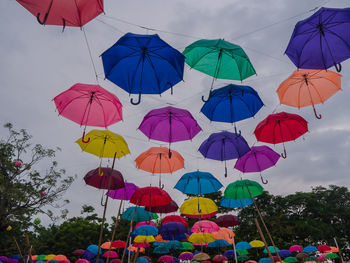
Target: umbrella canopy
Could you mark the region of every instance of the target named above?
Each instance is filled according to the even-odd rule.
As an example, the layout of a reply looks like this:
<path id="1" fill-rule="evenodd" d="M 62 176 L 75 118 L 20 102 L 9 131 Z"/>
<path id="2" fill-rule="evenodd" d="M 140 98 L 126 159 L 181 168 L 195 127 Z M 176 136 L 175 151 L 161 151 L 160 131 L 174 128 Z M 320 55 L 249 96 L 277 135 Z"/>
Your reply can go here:
<path id="1" fill-rule="evenodd" d="M 113 251 L 106 251 L 106 252 L 102 254 L 102 257 L 108 258 L 107 257 L 113 258 L 117 258 L 118 256 L 117 252 Z"/>
<path id="2" fill-rule="evenodd" d="M 116 240 L 112 242 L 112 246 L 116 248 L 124 248 L 126 246 L 126 242 L 121 240 Z"/>
<path id="3" fill-rule="evenodd" d="M 139 187 L 132 183 L 126 182 L 125 181 L 125 186 L 122 188 L 115 190 L 110 190 L 109 195 L 110 198 L 120 200 L 130 200 L 130 199 L 133 194 Z"/>
<path id="4" fill-rule="evenodd" d="M 276 246 L 276 250 L 275 247 L 271 246 L 268 246 L 269 251 L 274 254 L 279 252 L 280 251 Z M 268 253 L 267 249 L 266 248 L 262 251 L 265 253 Z"/>
<path id="5" fill-rule="evenodd" d="M 208 245 L 208 247 L 216 248 L 221 247 L 225 247 L 231 245 L 224 239 L 216 239 L 214 242 L 210 242 Z M 215 261 L 214 258 L 213 261 Z"/>
<path id="6" fill-rule="evenodd" d="M 286 257 L 283 261 L 289 263 L 297 263 L 298 261 L 299 260 L 295 257 L 289 256 L 290 257 Z"/>
<path id="7" fill-rule="evenodd" d="M 139 263 L 149 263 L 149 262 L 146 258 L 140 257 L 138 257 L 136 262 Z"/>
<path id="8" fill-rule="evenodd" d="M 119 189 L 124 187 L 125 186 L 124 179 L 122 175 L 119 171 L 115 170 L 113 170 L 110 168 L 104 167 L 100 167 L 102 168 L 97 168 L 88 172 L 84 177 L 84 180 L 86 184 L 94 187 L 98 189 Z M 103 174 L 102 176 L 100 175 Z"/>
<path id="9" fill-rule="evenodd" d="M 86 1 L 78 0 L 59 1 L 49 0 L 38 1 L 32 0 L 16 0 L 20 4 L 36 17 L 38 22 L 43 25 L 56 25 L 66 27 L 66 26 L 75 27 L 81 27 L 93 19 L 104 11 L 103 0 L 84 0 Z"/>
<path id="10" fill-rule="evenodd" d="M 79 259 L 74 262 L 76 263 L 89 263 L 89 261 L 85 259 Z M 37 260 L 36 262 L 38 262 Z"/>
<path id="11" fill-rule="evenodd" d="M 199 253 L 195 255 L 194 254 L 193 260 L 201 261 L 210 259 L 210 256 L 208 254 L 204 253 Z"/>
<path id="12" fill-rule="evenodd" d="M 135 105 L 140 103 L 141 99 L 141 94 L 160 94 L 172 87 L 183 80 L 184 61 L 184 57 L 180 52 L 173 48 L 160 38 L 157 34 L 153 35 L 144 35 L 128 33 L 123 36 L 111 47 L 101 55 L 106 78 L 130 94 L 139 94 L 139 100 L 135 103 L 131 98 L 131 103 Z"/>
<path id="13" fill-rule="evenodd" d="M 97 253 L 97 252 L 96 250 L 96 254 L 88 250 L 85 250 L 85 251 L 82 257 L 85 259 L 89 260 L 95 257 L 96 257 Z"/>
<path id="14" fill-rule="evenodd" d="M 168 248 L 163 246 L 157 246 L 159 247 L 155 247 L 153 250 L 153 253 L 158 254 L 166 254 L 170 252 Z"/>
<path id="15" fill-rule="evenodd" d="M 187 232 L 187 230 L 185 226 L 181 223 L 177 222 L 168 222 L 170 223 L 163 224 L 160 229 L 159 232 L 162 236 L 166 235 L 173 236 L 183 234 Z"/>
<path id="16" fill-rule="evenodd" d="M 76 249 L 78 250 L 74 250 L 72 253 L 72 255 L 80 257 L 84 254 L 85 250 L 81 249 Z"/>
<path id="17" fill-rule="evenodd" d="M 244 249 L 236 249 L 238 255 L 249 255 L 249 254 L 248 250 Z"/>
<path id="18" fill-rule="evenodd" d="M 315 246 L 309 245 L 310 246 L 306 246 L 303 250 L 303 251 L 301 252 L 310 253 L 318 251 L 318 250 Z"/>
<path id="19" fill-rule="evenodd" d="M 260 258 L 258 262 L 259 263 L 272 263 L 271 259 L 269 258 Z"/>
<path id="20" fill-rule="evenodd" d="M 280 250 L 278 253 L 280 257 L 287 257 L 292 256 L 292 253 L 288 250 Z"/>
<path id="21" fill-rule="evenodd" d="M 168 204 L 163 206 L 151 207 L 145 207 L 145 210 L 148 211 L 155 213 L 165 214 L 168 213 L 176 212 L 179 208 L 175 201 L 174 200 L 170 200 L 172 201 Z"/>
<path id="22" fill-rule="evenodd" d="M 217 262 L 221 262 L 228 261 L 228 258 L 226 256 L 222 255 L 217 255 L 213 257 L 212 260 L 212 261 Z"/>
<path id="23" fill-rule="evenodd" d="M 229 241 L 231 241 L 231 240 L 235 235 L 233 231 L 231 229 L 227 228 L 221 227 L 219 231 L 215 232 L 212 233 L 213 237 L 216 239 L 224 239 L 230 243 L 231 244 Z"/>
<path id="24" fill-rule="evenodd" d="M 254 248 L 258 248 L 263 247 L 265 246 L 264 242 L 263 242 L 259 240 L 254 240 L 248 243 Z"/>
<path id="25" fill-rule="evenodd" d="M 330 246 L 330 250 L 324 251 L 328 253 L 330 252 L 337 253 L 339 252 L 339 249 L 336 247 L 334 247 Z"/>
<path id="26" fill-rule="evenodd" d="M 233 199 L 222 197 L 220 204 L 220 206 L 230 208 L 240 208 L 248 206 L 252 204 L 253 204 L 253 200 L 249 198 L 250 199 L 237 199 L 239 200 Z"/>
<path id="27" fill-rule="evenodd" d="M 315 69 L 327 69 L 330 67 L 335 66 L 339 72 L 341 69 L 340 63 L 350 57 L 350 37 L 347 31 L 347 27 L 350 22 L 350 8 L 329 8 L 321 7 L 319 10 L 309 17 L 297 23 L 295 27 L 289 43 L 285 52 L 291 60 L 298 68 Z"/>
<path id="28" fill-rule="evenodd" d="M 176 240 L 170 240 L 172 241 L 168 241 L 162 244 L 162 246 L 164 246 L 168 248 L 169 249 L 181 249 L 182 247 L 182 243 L 180 241 Z"/>
<path id="29" fill-rule="evenodd" d="M 327 253 L 325 256 L 326 259 L 335 259 L 340 257 L 336 254 L 332 252 L 331 253 Z"/>
<path id="30" fill-rule="evenodd" d="M 172 199 L 166 191 L 160 188 L 151 186 L 149 187 L 145 187 L 137 189 L 132 196 L 129 202 L 140 206 L 154 207 L 166 205 L 170 203 Z"/>
<path id="31" fill-rule="evenodd" d="M 208 218 L 214 216 L 217 212 L 218 211 L 218 207 L 216 205 L 211 199 L 202 197 L 196 197 L 187 200 L 181 205 L 180 210 L 181 213 L 190 218 L 203 218 L 201 219 Z"/>
<path id="32" fill-rule="evenodd" d="M 236 249 L 238 250 L 242 250 L 251 249 L 252 247 L 250 243 L 243 241 L 242 242 L 238 242 L 236 245 Z"/>
<path id="33" fill-rule="evenodd" d="M 248 180 L 239 180 L 229 184 L 226 188 L 224 192 L 224 196 L 225 198 L 236 199 L 247 199 L 252 197 L 256 197 L 262 194 L 263 192 L 263 187 L 258 183 L 254 181 Z"/>
<path id="34" fill-rule="evenodd" d="M 155 242 L 155 240 L 154 236 L 147 236 L 143 235 L 139 235 L 135 237 L 134 240 L 135 243 L 150 243 Z M 143 246 L 142 246 L 140 247 L 145 247 Z"/>
<path id="35" fill-rule="evenodd" d="M 219 225 L 221 227 L 231 227 L 235 226 L 240 225 L 241 222 L 238 216 L 232 215 L 226 214 L 228 215 L 223 215 L 218 217 L 216 220 L 217 225 Z"/>
<path id="36" fill-rule="evenodd" d="M 216 192 L 223 186 L 211 173 L 206 172 L 196 171 L 197 172 L 192 172 L 184 174 L 177 183 L 174 187 L 176 189 L 182 192 L 182 193 L 189 194 L 202 195 L 211 193 Z"/>
<path id="37" fill-rule="evenodd" d="M 134 228 L 135 230 L 140 227 L 143 226 L 152 226 L 156 228 L 157 228 L 157 225 L 151 221 L 143 221 L 145 222 L 140 222 L 136 224 Z"/>
<path id="38" fill-rule="evenodd" d="M 140 226 L 134 230 L 136 235 L 147 236 L 154 236 L 158 235 L 158 231 L 157 227 L 155 227 L 151 225 L 142 225 L 144 226 Z"/>
<path id="39" fill-rule="evenodd" d="M 231 258 L 235 257 L 235 253 L 234 250 L 226 250 L 223 255 L 228 258 Z M 237 254 L 236 255 L 237 257 Z"/>
<path id="40" fill-rule="evenodd" d="M 135 211 L 134 221 L 137 222 L 148 221 L 153 219 L 157 219 L 159 217 L 155 214 L 147 211 L 146 212 L 144 208 L 140 207 L 136 207 L 136 213 Z M 129 207 L 122 215 L 121 217 L 126 220 L 131 221 L 133 217 L 135 209 L 135 207 Z"/>
<path id="41" fill-rule="evenodd" d="M 141 258 L 145 258 L 148 262 L 152 263 L 152 259 L 150 257 L 146 256 L 142 256 Z"/>
<path id="42" fill-rule="evenodd" d="M 181 250 L 193 250 L 194 248 L 194 246 L 189 242 L 181 242 L 182 248 L 181 246 Z"/>
<path id="43" fill-rule="evenodd" d="M 161 256 L 158 260 L 158 262 L 171 262 L 175 261 L 174 258 L 174 257 L 167 255 L 163 255 L 165 256 Z"/>
<path id="44" fill-rule="evenodd" d="M 102 243 L 100 247 L 103 249 L 109 249 L 111 246 L 111 249 L 116 249 L 116 247 L 113 247 L 113 246 L 112 242 L 106 242 Z"/>
<path id="45" fill-rule="evenodd" d="M 188 252 L 184 252 L 180 254 L 178 258 L 180 260 L 192 260 L 194 255 L 192 253 Z"/>
<path id="46" fill-rule="evenodd" d="M 215 222 L 207 220 L 203 220 L 195 222 L 191 229 L 191 232 L 196 233 L 210 233 L 219 231 L 220 229 L 219 227 Z"/>
<path id="47" fill-rule="evenodd" d="M 292 245 L 291 247 L 290 245 L 289 251 L 292 252 L 299 252 L 303 250 L 303 247 L 300 245 Z"/>
<path id="48" fill-rule="evenodd" d="M 226 86 L 215 90 L 210 93 L 210 99 L 205 103 L 201 109 L 201 112 L 211 121 L 233 123 L 249 118 L 254 117 L 256 114 L 262 107 L 264 105 L 257 92 L 252 88 L 248 86 L 230 84 Z"/>
<path id="49" fill-rule="evenodd" d="M 323 252 L 327 251 L 331 249 L 328 245 L 320 245 L 318 246 L 317 247 L 318 251 Z"/>
<path id="50" fill-rule="evenodd" d="M 299 108 L 308 106 L 312 105 L 316 118 L 320 119 L 322 115 L 318 115 L 315 108 L 315 104 L 323 103 L 341 89 L 341 75 L 332 71 L 326 70 L 321 70 L 301 69 L 293 72 L 294 73 L 281 83 L 277 91 L 281 104 L 287 105 Z"/>
<path id="51" fill-rule="evenodd" d="M 279 112 L 281 113 L 271 114 L 257 125 L 254 133 L 258 141 L 263 142 L 274 144 L 283 143 L 284 150 L 284 154 L 280 155 L 284 158 L 286 158 L 286 151 L 284 146 L 284 142 L 294 140 L 306 133 L 308 130 L 308 125 L 305 119 L 298 115 L 284 112 Z"/>
<path id="52" fill-rule="evenodd" d="M 215 240 L 212 234 L 208 233 L 192 233 L 188 239 L 189 242 L 196 244 L 207 244 L 211 242 L 214 242 Z"/>
<path id="53" fill-rule="evenodd" d="M 57 255 L 51 254 L 47 255 L 46 256 L 44 259 L 45 260 L 53 260 L 53 258 Z M 91 251 L 89 249 L 89 248 L 87 250 Z M 97 250 L 96 253 L 94 254 L 97 254 Z"/>
<path id="54" fill-rule="evenodd" d="M 161 225 L 171 222 L 177 222 L 182 223 L 186 228 L 188 224 L 186 219 L 185 218 L 178 215 L 169 215 L 171 216 L 167 216 L 162 219 Z"/>
<path id="55" fill-rule="evenodd" d="M 116 153 L 116 158 L 120 158 L 131 153 L 126 142 L 123 137 L 119 135 L 108 130 L 92 130 L 85 136 L 91 139 L 87 142 L 83 142 L 80 138 L 76 142 L 80 147 L 83 151 L 97 156 L 101 158 L 113 158 Z"/>
<path id="56" fill-rule="evenodd" d="M 225 177 L 227 177 L 227 173 L 226 162 L 228 160 L 239 158 L 246 154 L 246 153 L 250 151 L 250 148 L 244 138 L 240 134 L 227 132 L 227 131 L 221 132 L 212 134 L 200 145 L 199 150 L 204 157 L 207 158 L 220 161 L 225 161 Z"/>

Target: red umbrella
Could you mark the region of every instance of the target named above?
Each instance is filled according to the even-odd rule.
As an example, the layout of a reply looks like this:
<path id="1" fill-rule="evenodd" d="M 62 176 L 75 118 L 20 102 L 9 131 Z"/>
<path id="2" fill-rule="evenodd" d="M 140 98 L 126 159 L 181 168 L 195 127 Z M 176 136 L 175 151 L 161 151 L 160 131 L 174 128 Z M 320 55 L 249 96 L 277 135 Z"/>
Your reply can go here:
<path id="1" fill-rule="evenodd" d="M 84 177 L 85 182 L 89 185 L 99 189 L 108 189 L 108 185 L 110 176 L 112 176 L 110 187 L 110 189 L 119 189 L 124 187 L 125 186 L 123 177 L 121 173 L 119 171 L 108 168 L 102 167 L 101 170 L 103 173 L 102 177 L 100 174 L 101 174 L 99 168 L 97 168 L 88 172 Z"/>
<path id="2" fill-rule="evenodd" d="M 112 247 L 119 248 L 125 248 L 126 244 L 126 242 L 119 240 L 114 241 L 112 243 Z"/>
<path id="3" fill-rule="evenodd" d="M 222 255 L 217 255 L 213 257 L 212 260 L 213 261 L 217 262 L 221 262 L 228 261 L 228 258 Z"/>
<path id="4" fill-rule="evenodd" d="M 103 0 L 62 0 L 58 1 L 50 0 L 16 0 L 20 4 L 36 17 L 39 23 L 43 25 L 56 25 L 77 27 L 81 27 L 97 16 L 103 12 Z"/>
<path id="5" fill-rule="evenodd" d="M 145 206 L 150 207 L 163 206 L 169 204 L 172 200 L 168 193 L 162 189 L 157 187 L 153 187 L 149 186 L 151 187 L 145 187 L 137 189 L 132 196 L 130 200 L 130 203 L 136 204 L 139 206 Z"/>
<path id="6" fill-rule="evenodd" d="M 80 257 L 84 254 L 85 250 L 81 249 L 76 249 L 78 250 L 75 250 L 72 252 L 72 256 L 73 255 Z"/>
<path id="7" fill-rule="evenodd" d="M 330 246 L 326 245 L 320 245 L 316 248 L 320 251 L 323 252 L 327 251 L 331 249 Z"/>
<path id="8" fill-rule="evenodd" d="M 216 221 L 217 225 L 219 225 L 221 227 L 230 227 L 240 225 L 240 218 L 239 220 L 238 216 L 232 215 L 221 215 L 223 216 L 219 216 Z"/>
<path id="9" fill-rule="evenodd" d="M 169 204 L 163 206 L 151 207 L 145 207 L 145 210 L 154 213 L 159 213 L 163 214 L 175 212 L 177 211 L 179 207 L 178 206 L 175 201 L 172 200 Z"/>
<path id="10" fill-rule="evenodd" d="M 161 225 L 171 222 L 177 222 L 181 223 L 187 227 L 188 224 L 186 219 L 185 218 L 178 215 L 172 215 L 164 217 L 161 223 Z"/>
<path id="11" fill-rule="evenodd" d="M 257 125 L 254 133 L 258 141 L 263 142 L 274 144 L 283 143 L 284 153 L 280 155 L 284 158 L 286 158 L 286 150 L 283 142 L 291 141 L 296 139 L 304 134 L 308 131 L 308 125 L 305 119 L 298 115 L 284 112 L 279 112 L 281 113 L 271 114 Z"/>

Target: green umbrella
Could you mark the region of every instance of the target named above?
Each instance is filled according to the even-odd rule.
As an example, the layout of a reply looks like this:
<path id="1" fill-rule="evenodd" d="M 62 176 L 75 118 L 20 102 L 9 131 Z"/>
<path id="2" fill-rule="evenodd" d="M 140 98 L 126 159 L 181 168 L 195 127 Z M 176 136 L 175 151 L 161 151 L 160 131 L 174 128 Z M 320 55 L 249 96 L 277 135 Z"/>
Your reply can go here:
<path id="1" fill-rule="evenodd" d="M 248 255 L 249 254 L 248 250 L 244 249 L 236 249 L 236 251 L 238 254 L 239 255 Z"/>
<path id="2" fill-rule="evenodd" d="M 227 186 L 224 192 L 224 197 L 227 198 L 238 200 L 239 199 L 250 199 L 252 194 L 252 198 L 261 195 L 263 192 L 263 187 L 258 183 L 254 181 L 248 180 L 239 180 L 232 183 Z M 249 188 L 249 192 L 247 188 L 247 186 Z"/>
<path id="3" fill-rule="evenodd" d="M 239 255 L 238 257 L 237 255 L 237 260 L 240 261 L 245 261 L 249 259 L 250 258 L 246 255 Z"/>
<path id="4" fill-rule="evenodd" d="M 325 256 L 326 259 L 335 259 L 340 257 L 336 254 L 334 253 L 327 253 Z"/>
<path id="5" fill-rule="evenodd" d="M 47 255 L 45 255 L 41 254 L 43 255 L 38 255 L 36 258 L 36 260 L 44 260 L 46 256 Z"/>
<path id="6" fill-rule="evenodd" d="M 288 257 L 284 259 L 284 262 L 291 263 L 295 263 L 299 262 L 297 258 L 293 257 Z"/>
<path id="7" fill-rule="evenodd" d="M 276 253 L 276 252 L 277 249 L 277 252 L 281 251 L 276 247 L 276 250 L 275 249 L 273 246 L 270 246 L 268 247 L 271 253 Z M 268 253 L 267 249 L 266 248 L 262 251 L 265 253 Z"/>
<path id="8" fill-rule="evenodd" d="M 250 61 L 249 58 L 241 47 L 221 39 L 207 40 L 203 39 L 195 42 L 185 48 L 182 54 L 186 57 L 185 61 L 190 67 L 209 75 L 213 77 L 213 79 L 210 91 L 212 90 L 214 79 L 223 79 L 238 80 L 242 81 L 252 75 L 256 74 L 255 70 Z"/>
<path id="9" fill-rule="evenodd" d="M 182 246 L 181 250 L 193 250 L 194 248 L 194 247 L 191 243 L 187 242 L 181 242 Z"/>

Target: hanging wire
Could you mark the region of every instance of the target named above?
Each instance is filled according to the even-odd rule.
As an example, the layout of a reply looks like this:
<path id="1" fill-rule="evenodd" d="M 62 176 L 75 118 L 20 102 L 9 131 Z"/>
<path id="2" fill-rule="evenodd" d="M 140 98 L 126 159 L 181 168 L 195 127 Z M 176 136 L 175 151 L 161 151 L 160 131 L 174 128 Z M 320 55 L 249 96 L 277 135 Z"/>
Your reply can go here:
<path id="1" fill-rule="evenodd" d="M 97 84 L 99 84 L 98 76 L 97 72 L 93 59 L 91 50 L 84 27 L 82 27 L 82 29 L 84 36 L 85 40 L 88 50 L 91 61 L 95 76 Z"/>

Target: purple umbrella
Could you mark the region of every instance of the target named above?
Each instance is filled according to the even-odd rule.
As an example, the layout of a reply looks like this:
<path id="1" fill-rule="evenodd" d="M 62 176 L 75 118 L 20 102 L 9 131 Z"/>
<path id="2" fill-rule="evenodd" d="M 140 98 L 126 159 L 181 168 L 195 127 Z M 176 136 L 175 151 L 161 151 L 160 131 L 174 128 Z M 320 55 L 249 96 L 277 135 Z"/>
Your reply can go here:
<path id="1" fill-rule="evenodd" d="M 95 257 L 96 255 L 96 254 L 89 251 L 90 250 L 85 250 L 85 251 L 82 257 L 85 259 L 88 259 L 89 260 Z"/>
<path id="2" fill-rule="evenodd" d="M 138 129 L 143 133 L 150 139 L 152 139 L 169 143 L 169 159 L 171 156 L 170 146 L 171 142 L 176 142 L 181 141 L 190 140 L 197 134 L 201 131 L 201 128 L 193 117 L 189 111 L 182 109 L 169 106 L 163 108 L 152 110 L 145 116 L 143 120 Z"/>
<path id="3" fill-rule="evenodd" d="M 113 170 L 113 172 L 111 168 L 107 168 L 101 167 L 103 168 L 97 168 L 88 172 L 84 177 L 85 182 L 89 185 L 99 189 L 108 189 L 108 187 L 110 176 L 112 176 L 110 187 L 109 189 L 119 189 L 124 187 L 125 186 L 124 181 L 122 174 L 118 171 L 117 170 Z M 101 175 L 103 171 L 103 175 L 101 177 Z"/>
<path id="4" fill-rule="evenodd" d="M 278 253 L 280 257 L 287 257 L 292 256 L 292 253 L 288 250 L 280 250 Z"/>
<path id="5" fill-rule="evenodd" d="M 109 197 L 113 198 L 111 199 L 124 200 L 130 200 L 131 197 L 136 190 L 140 188 L 139 187 L 132 183 L 125 182 L 125 187 L 115 190 L 111 190 L 109 193 Z"/>
<path id="6" fill-rule="evenodd" d="M 193 256 L 193 254 L 189 252 L 183 252 L 183 253 L 179 255 L 178 259 L 183 260 L 192 260 Z"/>
<path id="7" fill-rule="evenodd" d="M 350 14 L 350 8 L 328 8 L 322 7 L 315 13 L 309 17 L 297 23 L 294 30 L 287 48 L 285 52 L 291 60 L 298 68 L 315 69 L 327 69 L 330 67 L 335 66 L 338 72 L 341 71 L 341 67 L 340 63 L 350 57 L 350 36 L 349 32 Z"/>
<path id="8" fill-rule="evenodd" d="M 187 233 L 187 229 L 186 228 L 182 223 L 176 222 L 170 222 L 162 225 L 159 231 L 159 232 L 163 237 L 163 235 L 172 236 L 178 235 L 182 234 Z"/>
<path id="9" fill-rule="evenodd" d="M 145 207 L 145 210 L 154 213 L 159 213 L 163 214 L 175 212 L 177 211 L 179 207 L 178 206 L 175 201 L 172 200 L 169 204 L 163 206 L 151 207 Z"/>
<path id="10" fill-rule="evenodd" d="M 279 159 L 280 155 L 267 146 L 263 145 L 264 146 L 256 146 L 252 147 L 250 151 L 240 158 L 237 161 L 234 167 L 238 170 L 244 173 L 260 172 L 265 170 L 275 165 Z M 263 183 L 265 184 L 269 181 L 264 181 L 261 175 L 260 175 Z"/>
<path id="11" fill-rule="evenodd" d="M 0 256 L 0 261 L 5 262 L 7 262 L 8 258 L 5 256 Z"/>
<path id="12" fill-rule="evenodd" d="M 203 142 L 200 147 L 199 150 L 204 157 L 215 160 L 225 161 L 225 177 L 227 177 L 227 171 L 226 160 L 236 159 L 241 157 L 251 150 L 244 138 L 240 134 L 236 133 L 232 133 L 225 131 L 221 131 L 223 132 L 215 133 L 211 134 L 208 139 Z"/>

